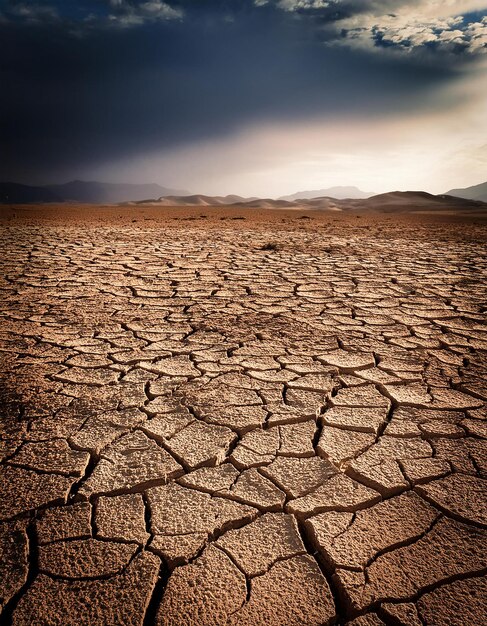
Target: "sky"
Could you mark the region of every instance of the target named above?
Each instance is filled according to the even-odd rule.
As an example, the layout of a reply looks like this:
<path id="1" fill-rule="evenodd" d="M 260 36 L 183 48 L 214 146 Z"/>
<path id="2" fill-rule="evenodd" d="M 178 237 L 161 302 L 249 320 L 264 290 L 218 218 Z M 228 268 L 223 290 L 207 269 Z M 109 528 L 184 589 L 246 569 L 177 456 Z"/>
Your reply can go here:
<path id="1" fill-rule="evenodd" d="M 29 184 L 57 183 L 75 179 L 141 183 L 153 182 L 198 193 L 274 197 L 303 190 L 353 184 L 368 192 L 420 189 L 438 193 L 487 181 L 487 0 L 117 0 L 0 0 L 0 179 Z"/>

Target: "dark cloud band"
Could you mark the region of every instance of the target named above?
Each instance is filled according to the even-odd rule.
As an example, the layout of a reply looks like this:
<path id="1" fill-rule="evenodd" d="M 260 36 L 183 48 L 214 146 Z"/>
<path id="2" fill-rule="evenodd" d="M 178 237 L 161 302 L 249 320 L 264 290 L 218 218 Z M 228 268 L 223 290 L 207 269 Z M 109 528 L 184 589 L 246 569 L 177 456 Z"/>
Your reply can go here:
<path id="1" fill-rule="evenodd" d="M 117 0 L 81 0 L 77 2 L 24 2 L 9 0 L 0 19 L 0 78 L 4 87 L 0 104 L 2 159 L 2 178 L 26 180 L 32 177 L 53 179 L 93 162 L 104 163 L 154 151 L 165 151 L 196 141 L 217 138 L 254 124 L 351 114 L 365 119 L 428 106 L 435 88 L 458 79 L 458 70 L 469 71 L 463 59 L 445 63 L 440 59 L 426 62 L 421 55 L 410 53 L 414 31 L 405 36 L 359 24 L 370 18 L 363 5 L 376 8 L 383 3 L 362 2 L 360 12 L 354 2 L 301 3 L 296 5 L 248 0 L 168 0 L 164 2 Z M 480 46 L 485 19 L 478 15 L 450 26 L 466 34 Z M 441 41 L 438 48 L 459 43 L 446 41 L 445 29 L 434 33 Z M 376 54 L 387 46 L 405 50 L 405 54 Z"/>

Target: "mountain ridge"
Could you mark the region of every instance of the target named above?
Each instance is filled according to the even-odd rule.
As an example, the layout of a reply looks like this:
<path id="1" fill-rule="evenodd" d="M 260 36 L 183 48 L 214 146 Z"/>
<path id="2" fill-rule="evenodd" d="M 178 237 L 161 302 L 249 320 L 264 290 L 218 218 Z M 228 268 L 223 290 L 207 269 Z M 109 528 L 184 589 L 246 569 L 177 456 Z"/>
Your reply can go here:
<path id="1" fill-rule="evenodd" d="M 183 196 L 170 195 L 160 197 L 156 202 L 163 206 L 208 206 L 231 205 L 245 202 L 258 201 L 260 198 L 253 197 L 247 198 L 233 194 L 225 196 L 210 196 L 202 194 L 191 194 L 193 195 Z"/>
<path id="2" fill-rule="evenodd" d="M 340 198 L 325 196 L 293 200 L 247 197 L 237 195 L 211 196 L 200 194 L 178 195 L 174 194 L 158 195 L 148 199 L 148 191 L 167 191 L 158 184 L 137 185 L 131 184 L 124 185 L 79 181 L 72 181 L 64 185 L 29 186 L 12 183 L 0 183 L 0 203 L 8 204 L 51 203 L 76 202 L 81 203 L 126 205 L 172 207 L 209 207 L 228 206 L 252 209 L 276 209 L 330 211 L 360 211 L 364 210 L 382 212 L 446 211 L 487 210 L 487 203 L 480 200 L 464 198 L 446 194 L 436 195 L 421 191 L 392 191 L 365 198 Z M 119 200 L 120 194 L 125 198 L 129 195 L 136 199 Z"/>
<path id="3" fill-rule="evenodd" d="M 279 197 L 278 200 L 292 201 L 299 200 L 311 199 L 319 197 L 332 197 L 338 199 L 366 199 L 376 194 L 373 192 L 365 192 L 354 186 L 335 186 L 330 188 L 315 190 L 301 191 L 296 193 Z"/>
<path id="4" fill-rule="evenodd" d="M 197 195 L 178 197 L 165 197 L 133 203 L 123 204 L 141 206 L 146 205 L 166 207 L 211 207 L 228 206 L 245 209 L 266 209 L 332 211 L 360 211 L 364 210 L 381 212 L 448 211 L 481 210 L 487 210 L 487 203 L 445 195 L 435 195 L 421 191 L 393 191 L 362 199 L 340 199 L 329 197 L 322 197 L 292 201 L 280 199 L 264 198 L 243 198 L 239 196 L 215 196 Z"/>
<path id="5" fill-rule="evenodd" d="M 487 203 L 487 182 L 486 182 L 464 188 L 451 189 L 447 193 L 447 195 L 473 200 L 479 200 Z"/>
<path id="6" fill-rule="evenodd" d="M 160 197 L 170 195 L 176 196 L 183 195 L 188 195 L 189 191 L 167 188 L 155 183 L 142 184 L 120 183 L 108 183 L 93 181 L 74 180 L 61 184 L 32 186 L 9 182 L 0 182 L 0 203 L 7 203 L 14 204 L 36 202 L 70 202 L 110 204 L 128 201 L 133 201 L 155 196 Z"/>

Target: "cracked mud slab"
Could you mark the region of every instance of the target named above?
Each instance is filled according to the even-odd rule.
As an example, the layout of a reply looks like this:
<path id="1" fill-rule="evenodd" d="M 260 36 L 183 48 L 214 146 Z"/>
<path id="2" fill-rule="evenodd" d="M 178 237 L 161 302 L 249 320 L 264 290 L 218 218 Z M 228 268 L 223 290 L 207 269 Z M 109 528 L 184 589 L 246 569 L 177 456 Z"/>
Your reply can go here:
<path id="1" fill-rule="evenodd" d="M 0 332 L 0 623 L 16 625 L 309 626 L 329 624 L 431 626 L 477 626 L 486 622 L 487 464 L 487 361 L 485 219 L 311 214 L 305 224 L 295 212 L 246 212 L 244 220 L 230 221 L 231 210 L 205 208 L 205 219 L 195 209 L 63 208 L 18 208 L 2 217 L 2 326 Z M 269 240 L 279 244 L 276 250 L 265 249 Z"/>

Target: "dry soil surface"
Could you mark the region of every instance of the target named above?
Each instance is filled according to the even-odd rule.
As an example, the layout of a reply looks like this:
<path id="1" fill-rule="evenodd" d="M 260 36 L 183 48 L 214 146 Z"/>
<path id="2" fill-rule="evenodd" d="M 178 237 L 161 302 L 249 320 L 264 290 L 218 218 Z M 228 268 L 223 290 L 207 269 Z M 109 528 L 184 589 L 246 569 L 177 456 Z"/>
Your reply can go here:
<path id="1" fill-rule="evenodd" d="M 391 216 L 218 209 L 16 207 L 3 209 L 1 220 L 2 273 L 0 483 L 0 621 L 12 625 L 313 626 L 336 623 L 360 625 L 463 626 L 487 624 L 486 351 L 486 218 L 479 216 Z"/>

